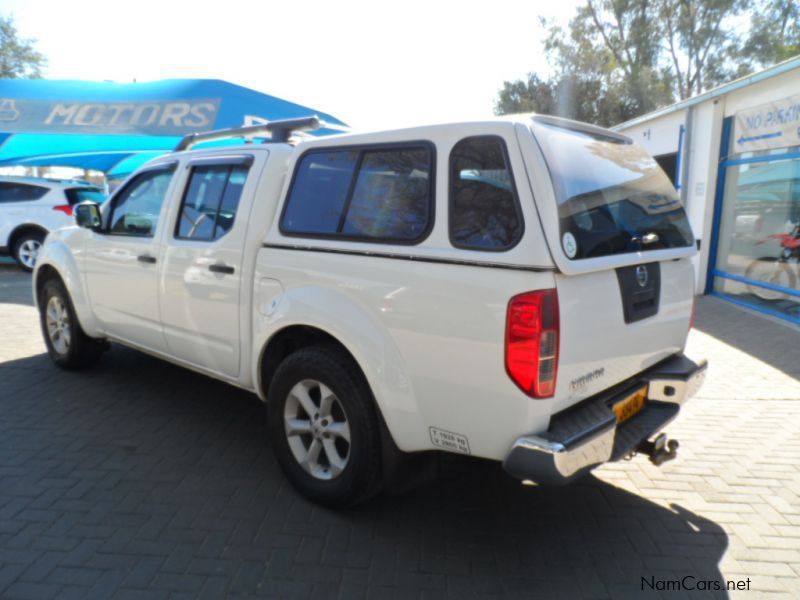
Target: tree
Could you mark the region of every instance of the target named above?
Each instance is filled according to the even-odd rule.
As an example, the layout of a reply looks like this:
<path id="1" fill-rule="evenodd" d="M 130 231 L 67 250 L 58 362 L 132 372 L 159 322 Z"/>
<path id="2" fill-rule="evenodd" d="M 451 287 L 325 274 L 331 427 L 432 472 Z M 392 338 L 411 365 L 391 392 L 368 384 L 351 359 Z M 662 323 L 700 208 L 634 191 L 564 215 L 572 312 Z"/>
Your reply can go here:
<path id="1" fill-rule="evenodd" d="M 557 79 L 544 81 L 535 74 L 529 74 L 527 81 L 505 82 L 498 95 L 495 107 L 496 114 L 526 113 L 531 112 L 561 116 L 582 121 L 599 123 L 619 122 L 631 117 L 626 111 L 624 103 L 612 90 L 603 91 L 603 83 L 599 77 L 564 75 Z"/>
<path id="2" fill-rule="evenodd" d="M 743 40 L 735 33 L 736 18 L 751 5 L 752 0 L 588 0 L 576 12 L 566 32 L 560 27 L 551 28 L 543 47 L 555 74 L 550 79 L 542 80 L 537 74 L 530 74 L 527 81 L 505 82 L 494 108 L 499 115 L 514 111 L 519 106 L 533 106 L 538 111 L 606 125 L 612 125 L 697 93 L 737 75 L 736 61 Z M 563 92 L 595 93 L 591 98 L 561 98 L 559 90 Z M 555 100 L 533 97 L 546 89 Z M 793 2 L 793 0 L 763 0 L 774 2 Z"/>
<path id="3" fill-rule="evenodd" d="M 503 87 L 499 92 L 495 108 L 496 114 L 522 113 L 533 112 L 547 114 L 555 114 L 557 102 L 555 97 L 556 92 L 551 82 L 542 80 L 537 74 L 529 73 L 527 81 L 519 80 L 511 82 L 504 82 Z"/>
<path id="4" fill-rule="evenodd" d="M 34 48 L 35 39 L 19 37 L 12 17 L 6 18 L 0 17 L 0 78 L 8 79 L 23 78 L 41 78 L 41 70 L 46 64 L 46 58 Z"/>
<path id="5" fill-rule="evenodd" d="M 750 34 L 742 52 L 743 59 L 751 68 L 768 66 L 800 54 L 800 4 L 795 0 L 765 0 L 760 3 L 752 19 Z"/>
<path id="6" fill-rule="evenodd" d="M 637 112 L 652 110 L 656 103 L 668 95 L 670 77 L 658 69 L 659 53 L 659 36 L 653 34 L 657 33 L 658 4 L 651 0 L 588 0 L 585 7 L 579 8 L 576 17 L 571 25 L 574 50 L 566 55 L 573 60 L 579 58 L 575 54 L 583 51 L 595 56 L 606 56 L 609 83 L 618 87 L 628 103 L 628 111 Z M 576 35 L 591 40 L 591 44 L 582 43 L 576 44 Z"/>
<path id="7" fill-rule="evenodd" d="M 684 99 L 726 82 L 736 76 L 737 72 L 732 65 L 732 59 L 740 55 L 741 39 L 736 35 L 731 19 L 753 7 L 749 0 L 660 0 L 659 13 L 665 31 L 666 43 L 672 63 L 672 71 L 676 80 L 677 98 Z"/>

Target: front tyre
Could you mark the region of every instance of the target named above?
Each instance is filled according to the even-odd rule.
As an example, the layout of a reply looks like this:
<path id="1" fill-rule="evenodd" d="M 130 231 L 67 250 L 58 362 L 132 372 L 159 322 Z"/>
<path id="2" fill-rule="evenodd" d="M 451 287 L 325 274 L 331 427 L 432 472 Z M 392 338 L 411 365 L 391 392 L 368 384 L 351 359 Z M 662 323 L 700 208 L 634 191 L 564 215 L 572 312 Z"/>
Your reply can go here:
<path id="1" fill-rule="evenodd" d="M 365 501 L 377 494 L 381 486 L 381 443 L 379 422 L 373 397 L 360 371 L 349 356 L 334 345 L 320 345 L 300 350 L 287 357 L 278 367 L 268 391 L 268 424 L 272 445 L 278 461 L 287 477 L 300 493 L 316 503 L 335 508 L 352 506 Z"/>
<path id="2" fill-rule="evenodd" d="M 70 297 L 60 279 L 50 279 L 43 285 L 39 300 L 40 324 L 49 355 L 56 365 L 65 369 L 78 369 L 90 366 L 99 359 L 105 348 L 104 342 L 87 336 L 80 327 Z"/>

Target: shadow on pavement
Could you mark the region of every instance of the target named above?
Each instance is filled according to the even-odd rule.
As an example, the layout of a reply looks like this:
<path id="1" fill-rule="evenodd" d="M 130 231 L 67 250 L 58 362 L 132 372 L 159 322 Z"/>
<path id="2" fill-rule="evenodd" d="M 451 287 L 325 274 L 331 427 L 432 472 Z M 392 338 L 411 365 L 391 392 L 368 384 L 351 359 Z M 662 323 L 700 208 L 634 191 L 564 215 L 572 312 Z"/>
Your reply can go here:
<path id="1" fill-rule="evenodd" d="M 338 513 L 316 507 L 298 496 L 284 479 L 267 445 L 261 403 L 255 396 L 128 349 L 116 346 L 90 371 L 66 373 L 48 365 L 43 355 L 0 364 L 0 563 L 27 567 L 45 560 L 65 560 L 87 580 L 87 597 L 93 597 L 93 577 L 103 577 L 110 590 L 126 588 L 145 564 L 153 571 L 145 587 L 165 585 L 163 574 L 181 573 L 185 593 L 214 580 L 220 597 L 252 594 L 285 597 L 362 597 L 367 590 L 376 597 L 526 597 L 642 597 L 642 578 L 664 581 L 686 577 L 722 581 L 718 565 L 729 541 L 720 526 L 679 506 L 668 509 L 592 477 L 567 487 L 543 489 L 522 487 L 492 462 L 447 457 L 438 480 L 400 496 L 382 497 L 362 507 Z M 58 583 L 57 569 L 40 573 L 40 584 Z"/>
<path id="2" fill-rule="evenodd" d="M 0 262 L 0 297 L 3 303 L 12 303 L 33 306 L 32 289 L 32 279 L 31 274 L 21 270 L 15 263 Z"/>
<path id="3" fill-rule="evenodd" d="M 798 328 L 788 323 L 782 324 L 750 312 L 718 298 L 703 296 L 698 298 L 695 328 L 762 361 L 800 380 L 800 363 L 797 359 L 800 340 Z"/>

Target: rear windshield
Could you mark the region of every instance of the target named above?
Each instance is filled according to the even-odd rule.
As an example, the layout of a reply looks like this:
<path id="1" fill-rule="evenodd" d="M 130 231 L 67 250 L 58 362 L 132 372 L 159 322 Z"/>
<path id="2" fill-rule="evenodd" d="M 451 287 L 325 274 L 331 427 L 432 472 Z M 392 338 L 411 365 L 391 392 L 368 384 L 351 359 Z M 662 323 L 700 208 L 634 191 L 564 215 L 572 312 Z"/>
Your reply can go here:
<path id="1" fill-rule="evenodd" d="M 642 148 L 615 138 L 535 121 L 532 128 L 544 154 L 556 191 L 562 248 L 570 259 L 588 258 L 647 250 L 692 246 L 693 237 L 685 212 L 672 183 L 653 158 Z"/>
<path id="2" fill-rule="evenodd" d="M 66 196 L 70 205 L 74 205 L 80 202 L 86 201 L 90 201 L 102 204 L 106 199 L 106 195 L 101 192 L 100 190 L 95 188 L 82 187 L 80 188 L 73 188 L 65 189 Z"/>

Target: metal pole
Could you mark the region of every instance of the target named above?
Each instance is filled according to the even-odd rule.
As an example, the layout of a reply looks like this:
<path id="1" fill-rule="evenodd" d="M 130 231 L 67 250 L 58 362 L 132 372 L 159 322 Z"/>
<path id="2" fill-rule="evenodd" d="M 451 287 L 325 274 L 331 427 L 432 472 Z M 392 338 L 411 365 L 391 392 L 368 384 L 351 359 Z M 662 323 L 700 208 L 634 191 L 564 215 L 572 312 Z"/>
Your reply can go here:
<path id="1" fill-rule="evenodd" d="M 685 132 L 683 140 L 682 154 L 677 158 L 680 162 L 680 198 L 685 208 L 688 207 L 689 192 L 689 180 L 691 168 L 692 152 L 692 136 L 694 111 L 694 107 L 690 106 L 687 110 L 685 125 Z"/>

